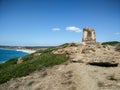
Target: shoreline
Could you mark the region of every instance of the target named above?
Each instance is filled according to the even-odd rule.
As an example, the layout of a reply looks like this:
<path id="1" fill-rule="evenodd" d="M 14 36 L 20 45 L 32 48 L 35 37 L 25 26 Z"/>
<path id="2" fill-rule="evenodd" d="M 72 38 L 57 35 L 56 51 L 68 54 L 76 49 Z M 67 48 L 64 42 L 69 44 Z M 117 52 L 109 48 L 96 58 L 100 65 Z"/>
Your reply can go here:
<path id="1" fill-rule="evenodd" d="M 1 49 L 8 50 L 12 50 L 24 52 L 30 54 L 36 52 L 36 50 L 26 49 L 14 49 L 4 48 L 0 48 Z"/>
<path id="2" fill-rule="evenodd" d="M 24 49 L 16 49 L 14 50 L 24 52 L 30 54 L 31 54 L 35 52 L 36 52 L 36 50 Z"/>
<path id="3" fill-rule="evenodd" d="M 36 52 L 36 50 L 26 49 L 16 49 L 4 48 L 0 48 L 2 50 L 10 50 L 18 52 L 26 53 L 27 54 L 31 54 L 35 52 Z M 0 61 L 0 64 L 4 63 L 10 60 L 11 58 L 8 59 Z"/>

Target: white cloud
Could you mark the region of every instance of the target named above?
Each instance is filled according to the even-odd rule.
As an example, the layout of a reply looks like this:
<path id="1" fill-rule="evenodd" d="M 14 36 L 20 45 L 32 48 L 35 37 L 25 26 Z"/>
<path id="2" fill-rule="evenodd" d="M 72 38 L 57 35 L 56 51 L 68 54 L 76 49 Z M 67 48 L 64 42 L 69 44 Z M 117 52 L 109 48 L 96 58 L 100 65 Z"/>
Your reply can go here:
<path id="1" fill-rule="evenodd" d="M 62 29 L 58 28 L 52 28 L 52 31 L 60 31 Z"/>
<path id="2" fill-rule="evenodd" d="M 83 31 L 79 28 L 74 26 L 70 26 L 65 28 L 67 29 L 65 30 L 70 31 L 77 32 L 78 33 Z"/>
<path id="3" fill-rule="evenodd" d="M 114 34 L 119 35 L 120 35 L 120 32 L 117 32 Z"/>

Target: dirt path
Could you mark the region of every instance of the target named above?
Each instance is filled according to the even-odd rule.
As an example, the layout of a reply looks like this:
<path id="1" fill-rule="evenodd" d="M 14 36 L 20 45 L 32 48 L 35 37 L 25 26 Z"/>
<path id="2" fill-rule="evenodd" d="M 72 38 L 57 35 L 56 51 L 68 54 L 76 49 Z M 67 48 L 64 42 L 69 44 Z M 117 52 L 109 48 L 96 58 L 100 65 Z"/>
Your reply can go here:
<path id="1" fill-rule="evenodd" d="M 77 90 L 99 90 L 97 84 L 96 80 L 92 78 L 89 74 L 88 70 L 86 70 L 90 67 L 85 67 L 87 66 L 79 63 L 72 63 L 70 66 L 72 69 L 74 73 L 73 81 L 76 83 Z"/>

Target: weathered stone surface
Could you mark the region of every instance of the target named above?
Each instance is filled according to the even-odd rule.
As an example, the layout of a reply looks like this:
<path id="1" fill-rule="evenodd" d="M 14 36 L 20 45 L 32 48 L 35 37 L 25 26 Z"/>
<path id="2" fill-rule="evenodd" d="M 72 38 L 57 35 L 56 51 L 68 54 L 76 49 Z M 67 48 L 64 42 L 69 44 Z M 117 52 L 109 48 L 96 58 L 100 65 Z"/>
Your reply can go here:
<path id="1" fill-rule="evenodd" d="M 120 52 L 120 43 L 116 46 L 115 50 Z"/>
<path id="2" fill-rule="evenodd" d="M 83 35 L 82 42 L 89 43 L 95 43 L 96 42 L 96 38 L 94 29 L 90 28 L 84 28 L 83 31 Z"/>
<path id="3" fill-rule="evenodd" d="M 104 59 L 100 60 L 93 60 L 88 63 L 91 65 L 99 66 L 104 67 L 117 67 L 118 66 L 118 62 L 110 59 Z"/>
<path id="4" fill-rule="evenodd" d="M 17 64 L 19 64 L 23 62 L 23 60 L 21 56 L 20 58 L 18 58 Z"/>

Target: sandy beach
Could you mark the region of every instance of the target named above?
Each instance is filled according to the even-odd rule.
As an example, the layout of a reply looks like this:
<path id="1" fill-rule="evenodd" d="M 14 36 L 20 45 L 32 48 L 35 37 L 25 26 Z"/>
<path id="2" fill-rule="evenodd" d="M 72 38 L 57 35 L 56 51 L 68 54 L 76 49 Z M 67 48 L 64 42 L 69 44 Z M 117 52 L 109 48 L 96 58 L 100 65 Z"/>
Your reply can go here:
<path id="1" fill-rule="evenodd" d="M 25 52 L 30 54 L 35 52 L 36 50 L 24 49 L 18 49 L 15 51 L 20 51 Z"/>

